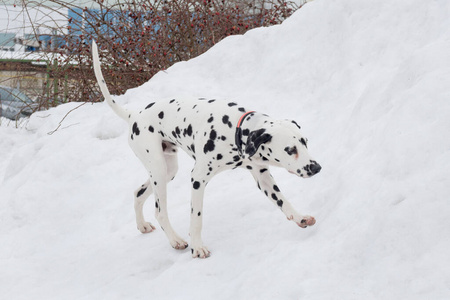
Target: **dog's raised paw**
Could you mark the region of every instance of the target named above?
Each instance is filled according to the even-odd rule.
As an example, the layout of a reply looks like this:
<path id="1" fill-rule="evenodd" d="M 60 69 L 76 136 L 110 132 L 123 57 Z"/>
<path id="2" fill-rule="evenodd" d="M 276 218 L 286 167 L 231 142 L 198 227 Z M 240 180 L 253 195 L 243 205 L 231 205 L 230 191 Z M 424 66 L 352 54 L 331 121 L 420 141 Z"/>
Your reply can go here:
<path id="1" fill-rule="evenodd" d="M 313 226 L 316 222 L 315 218 L 311 216 L 304 216 L 301 220 L 300 222 L 296 222 L 297 225 L 302 228 L 305 228 L 309 226 Z"/>
<path id="2" fill-rule="evenodd" d="M 148 222 L 143 222 L 145 223 L 140 224 L 137 226 L 138 230 L 142 233 L 149 233 L 155 230 L 156 228 L 152 224 Z"/>
<path id="3" fill-rule="evenodd" d="M 206 258 L 210 256 L 211 254 L 211 252 L 205 247 L 204 246 L 200 246 L 200 247 L 191 248 L 192 257 L 195 258 Z"/>

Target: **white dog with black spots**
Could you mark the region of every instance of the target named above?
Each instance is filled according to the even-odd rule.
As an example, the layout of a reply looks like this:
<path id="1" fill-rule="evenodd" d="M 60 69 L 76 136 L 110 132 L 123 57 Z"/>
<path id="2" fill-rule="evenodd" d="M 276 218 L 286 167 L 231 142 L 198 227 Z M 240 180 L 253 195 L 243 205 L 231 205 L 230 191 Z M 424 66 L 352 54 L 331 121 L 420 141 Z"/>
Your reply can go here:
<path id="1" fill-rule="evenodd" d="M 117 115 L 129 124 L 129 144 L 148 172 L 150 178 L 135 191 L 135 208 L 137 227 L 143 233 L 150 233 L 156 228 L 144 219 L 143 210 L 144 203 L 153 191 L 155 199 L 156 219 L 167 236 L 172 247 L 176 249 L 185 249 L 189 244 L 175 232 L 169 221 L 167 209 L 167 183 L 173 179 L 178 170 L 177 153 L 179 147 L 196 161 L 191 174 L 191 183 L 192 187 L 190 231 L 192 257 L 207 258 L 211 253 L 204 245 L 201 237 L 203 198 L 205 188 L 212 177 L 222 171 L 239 167 L 248 169 L 256 180 L 258 188 L 276 205 L 280 208 L 287 218 L 303 228 L 314 225 L 316 220 L 311 216 L 299 214 L 284 197 L 269 171 L 269 165 L 282 167 L 291 173 L 304 178 L 313 176 L 321 170 L 321 166 L 307 153 L 307 141 L 300 132 L 300 127 L 295 121 L 285 120 L 275 120 L 264 114 L 248 110 L 234 103 L 203 98 L 191 99 L 174 99 L 150 103 L 140 111 L 129 111 L 116 104 L 110 94 L 100 69 L 97 45 L 93 41 L 92 50 L 95 74 L 104 98 Z"/>

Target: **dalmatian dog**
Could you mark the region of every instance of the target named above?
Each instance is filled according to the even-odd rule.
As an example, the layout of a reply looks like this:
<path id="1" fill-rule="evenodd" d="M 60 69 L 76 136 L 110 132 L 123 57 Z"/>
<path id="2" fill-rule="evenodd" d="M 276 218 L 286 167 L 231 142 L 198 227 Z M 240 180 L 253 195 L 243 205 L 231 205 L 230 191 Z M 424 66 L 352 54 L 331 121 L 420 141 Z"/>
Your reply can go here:
<path id="1" fill-rule="evenodd" d="M 173 179 L 178 170 L 177 153 L 179 147 L 196 161 L 191 174 L 191 213 L 190 224 L 191 252 L 193 257 L 207 258 L 211 253 L 204 245 L 201 237 L 204 190 L 210 180 L 218 173 L 228 169 L 245 168 L 251 172 L 259 188 L 275 205 L 279 207 L 286 217 L 302 228 L 316 224 L 312 216 L 299 214 L 285 198 L 270 173 L 269 166 L 275 166 L 284 168 L 291 173 L 304 178 L 313 176 L 321 170 L 321 166 L 307 153 L 307 139 L 303 137 L 296 122 L 287 120 L 275 120 L 264 114 L 248 110 L 235 103 L 203 98 L 189 99 L 172 99 L 165 101 L 152 102 L 139 111 L 129 111 L 121 107 L 112 99 L 100 69 L 97 45 L 93 42 L 92 49 L 94 70 L 99 86 L 106 101 L 116 114 L 129 124 L 129 145 L 147 170 L 150 178 L 136 190 L 134 203 L 137 226 L 142 233 L 152 232 L 156 228 L 144 219 L 143 210 L 144 201 L 153 193 L 155 198 L 156 218 L 174 249 L 185 249 L 189 244 L 175 232 L 169 221 L 167 209 L 167 183 Z"/>

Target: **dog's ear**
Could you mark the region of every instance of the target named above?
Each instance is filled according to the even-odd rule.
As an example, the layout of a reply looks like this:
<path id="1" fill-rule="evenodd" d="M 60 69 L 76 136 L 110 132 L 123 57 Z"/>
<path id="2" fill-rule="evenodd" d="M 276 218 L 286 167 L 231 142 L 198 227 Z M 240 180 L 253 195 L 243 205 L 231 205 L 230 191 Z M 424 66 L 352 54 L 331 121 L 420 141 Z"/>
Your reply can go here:
<path id="1" fill-rule="evenodd" d="M 260 130 L 252 131 L 249 135 L 247 141 L 245 152 L 251 157 L 254 155 L 262 144 L 267 143 L 271 141 L 272 137 L 269 133 L 265 133 L 266 129 L 258 129 Z"/>

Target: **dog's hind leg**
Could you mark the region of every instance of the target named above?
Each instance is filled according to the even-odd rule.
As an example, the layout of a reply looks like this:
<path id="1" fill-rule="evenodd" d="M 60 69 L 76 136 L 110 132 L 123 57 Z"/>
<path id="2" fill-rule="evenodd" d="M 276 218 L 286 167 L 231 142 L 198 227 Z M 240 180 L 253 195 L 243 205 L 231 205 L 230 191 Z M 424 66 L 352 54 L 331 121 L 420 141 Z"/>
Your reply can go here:
<path id="1" fill-rule="evenodd" d="M 149 169 L 150 177 L 150 182 L 153 188 L 155 195 L 155 216 L 159 223 L 161 227 L 167 236 L 172 247 L 176 249 L 185 249 L 188 245 L 174 230 L 171 225 L 169 220 L 167 206 L 167 180 L 172 178 L 174 174 L 169 174 L 168 170 L 169 171 L 173 172 L 173 169 L 168 169 L 171 167 L 165 159 L 159 160 L 151 161 L 151 168 Z M 172 177 L 168 176 L 172 175 Z"/>
<path id="2" fill-rule="evenodd" d="M 134 196 L 134 204 L 136 219 L 137 226 L 138 230 L 143 233 L 147 233 L 152 232 L 156 228 L 150 223 L 145 221 L 143 213 L 143 207 L 146 200 L 152 193 L 152 188 L 150 183 L 150 179 L 139 188 L 135 191 Z"/>
<path id="3" fill-rule="evenodd" d="M 151 194 L 154 189 L 158 187 L 158 182 L 165 187 L 159 188 L 159 194 L 155 193 L 155 215 L 161 226 L 168 236 L 172 246 L 177 249 L 184 249 L 188 245 L 174 232 L 168 219 L 166 199 L 164 200 L 166 192 L 161 190 L 166 189 L 165 185 L 174 178 L 178 170 L 177 152 L 175 146 L 166 147 L 166 143 L 163 143 L 163 151 L 164 159 L 165 165 L 161 164 L 160 168 L 157 168 L 158 172 L 151 172 L 152 166 L 157 163 L 150 164 L 144 163 L 150 174 L 150 179 L 135 191 L 135 204 L 134 204 L 138 229 L 143 233 L 152 232 L 156 228 L 150 223 L 145 221 L 143 213 L 143 206 L 146 200 Z M 158 180 L 157 176 L 165 177 L 165 180 Z M 142 160 L 143 162 L 148 160 Z"/>
<path id="4" fill-rule="evenodd" d="M 149 173 L 149 184 L 147 189 L 151 187 L 155 198 L 155 216 L 161 227 L 167 236 L 172 247 L 176 249 L 185 249 L 188 245 L 174 230 L 171 225 L 168 217 L 167 204 L 167 182 L 171 180 L 175 175 L 177 170 L 177 164 L 176 147 L 172 144 L 168 144 L 162 141 L 158 138 L 154 136 L 148 136 L 146 137 L 149 147 L 147 148 L 138 147 L 140 146 L 135 143 L 131 143 L 131 147 Z M 140 210 L 138 210 L 137 219 L 139 216 Z M 136 139 L 131 141 L 135 142 Z"/>

